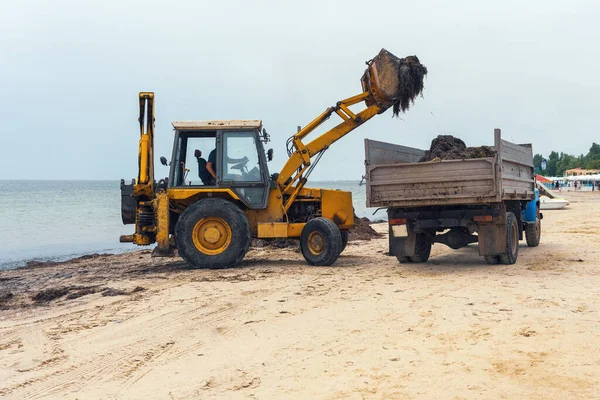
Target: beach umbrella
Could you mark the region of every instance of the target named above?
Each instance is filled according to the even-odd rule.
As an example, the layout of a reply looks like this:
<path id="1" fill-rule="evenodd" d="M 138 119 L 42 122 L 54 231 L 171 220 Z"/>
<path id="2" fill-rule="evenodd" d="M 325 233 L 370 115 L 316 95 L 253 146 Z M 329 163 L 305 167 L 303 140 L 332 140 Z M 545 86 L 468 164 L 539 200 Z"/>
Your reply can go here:
<path id="1" fill-rule="evenodd" d="M 536 174 L 536 180 L 543 183 L 552 183 L 552 180 L 538 174 Z"/>

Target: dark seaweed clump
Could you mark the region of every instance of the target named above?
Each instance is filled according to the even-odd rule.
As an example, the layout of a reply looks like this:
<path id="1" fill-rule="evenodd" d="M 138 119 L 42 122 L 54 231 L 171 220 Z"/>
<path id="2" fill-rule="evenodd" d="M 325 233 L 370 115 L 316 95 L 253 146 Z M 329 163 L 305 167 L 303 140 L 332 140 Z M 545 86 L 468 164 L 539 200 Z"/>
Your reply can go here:
<path id="1" fill-rule="evenodd" d="M 468 159 L 494 157 L 495 153 L 494 149 L 488 146 L 472 147 L 467 147 L 465 143 L 462 140 L 451 135 L 440 135 L 432 140 L 430 148 L 419 161 L 420 162 L 430 161 L 435 159 L 444 160 Z"/>
<path id="2" fill-rule="evenodd" d="M 424 86 L 424 79 L 428 72 L 426 67 L 421 64 L 417 56 L 408 56 L 399 60 L 400 62 L 398 70 L 399 86 L 398 88 L 399 96 L 397 100 L 393 105 L 393 116 L 398 116 L 402 112 L 404 113 L 413 104 L 416 97 L 423 94 L 422 93 Z"/>
<path id="3" fill-rule="evenodd" d="M 36 303 L 47 303 L 65 296 L 66 300 L 73 300 L 93 293 L 101 292 L 101 296 L 112 296 L 129 295 L 146 290 L 142 287 L 136 287 L 130 291 L 108 287 L 92 286 L 64 286 L 62 287 L 49 288 L 41 290 L 31 297 Z M 4 300 L 2 296 L 0 296 L 0 301 Z M 10 297 L 13 296 L 11 292 Z"/>
<path id="4" fill-rule="evenodd" d="M 349 232 L 349 241 L 362 240 L 369 240 L 382 236 L 378 233 L 370 226 L 372 222 L 366 217 L 360 218 L 355 215 L 354 218 L 355 225 Z"/>

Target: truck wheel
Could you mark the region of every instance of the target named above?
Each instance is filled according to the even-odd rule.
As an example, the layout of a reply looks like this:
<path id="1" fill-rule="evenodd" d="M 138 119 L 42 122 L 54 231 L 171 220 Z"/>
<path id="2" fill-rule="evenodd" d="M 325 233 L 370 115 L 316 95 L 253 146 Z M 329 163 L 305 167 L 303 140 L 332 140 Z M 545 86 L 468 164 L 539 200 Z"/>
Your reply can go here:
<path id="1" fill-rule="evenodd" d="M 526 224 L 525 230 L 527 246 L 531 247 L 536 247 L 539 245 L 541 237 L 541 220 L 539 214 L 539 208 L 537 212 L 535 224 Z"/>
<path id="2" fill-rule="evenodd" d="M 412 258 L 412 262 L 417 263 L 422 263 L 427 261 L 430 255 L 432 244 L 431 240 L 429 236 L 424 234 L 417 234 L 415 248 L 415 253 Z"/>
<path id="3" fill-rule="evenodd" d="M 319 266 L 328 266 L 333 264 L 337 259 L 342 250 L 342 235 L 335 223 L 325 218 L 319 217 L 311 220 L 306 224 L 302 230 L 300 240 L 300 245 L 302 253 L 305 259 L 310 265 Z"/>
<path id="4" fill-rule="evenodd" d="M 516 216 L 512 212 L 507 212 L 506 245 L 505 254 L 500 255 L 500 261 L 504 264 L 514 264 L 517 260 L 518 256 L 519 244 L 519 228 Z"/>
<path id="5" fill-rule="evenodd" d="M 342 248 L 341 252 L 343 252 L 345 249 L 348 243 L 349 237 L 349 232 L 346 230 L 342 231 L 340 231 L 342 239 Z"/>
<path id="6" fill-rule="evenodd" d="M 416 236 L 415 251 L 414 256 L 410 257 L 401 255 L 397 255 L 397 258 L 400 263 L 423 263 L 427 261 L 430 255 L 432 243 L 430 237 L 425 234 L 417 234 Z"/>
<path id="7" fill-rule="evenodd" d="M 501 260 L 500 261 L 500 256 L 494 255 L 485 255 L 484 258 L 487 264 L 492 265 L 499 264 Z"/>
<path id="8" fill-rule="evenodd" d="M 179 253 L 184 260 L 196 268 L 223 268 L 232 267 L 240 263 L 248 250 L 251 242 L 251 231 L 247 217 L 239 207 L 227 200 L 215 198 L 201 200 L 191 205 L 181 214 L 175 228 L 175 240 Z"/>

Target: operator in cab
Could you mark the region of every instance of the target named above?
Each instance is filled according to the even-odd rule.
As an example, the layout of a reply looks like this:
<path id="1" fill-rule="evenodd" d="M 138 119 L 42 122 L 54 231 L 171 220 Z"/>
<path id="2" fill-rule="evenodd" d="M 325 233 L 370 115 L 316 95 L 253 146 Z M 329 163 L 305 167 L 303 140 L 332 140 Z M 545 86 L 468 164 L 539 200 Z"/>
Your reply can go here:
<path id="1" fill-rule="evenodd" d="M 209 155 L 206 165 L 206 168 L 212 178 L 211 181 L 211 185 L 215 186 L 216 182 L 217 172 L 216 151 L 216 147 Z M 228 163 L 238 163 L 248 161 L 248 157 L 244 156 L 244 157 L 239 159 L 235 159 L 225 156 Z"/>

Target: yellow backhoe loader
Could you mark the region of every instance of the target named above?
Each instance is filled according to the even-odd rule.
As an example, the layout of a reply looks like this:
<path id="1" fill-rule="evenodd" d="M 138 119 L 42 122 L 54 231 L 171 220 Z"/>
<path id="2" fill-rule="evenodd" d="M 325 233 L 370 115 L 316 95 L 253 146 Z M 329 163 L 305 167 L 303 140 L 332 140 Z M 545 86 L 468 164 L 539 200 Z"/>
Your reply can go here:
<path id="1" fill-rule="evenodd" d="M 272 157 L 272 150 L 265 152 L 263 145 L 270 140 L 260 120 L 176 121 L 172 123 L 175 135 L 171 161 L 161 156 L 161 164 L 170 166 L 169 177 L 155 182 L 154 170 L 154 93 L 145 91 L 139 94 L 140 115 L 139 170 L 137 178 L 128 184 L 121 180 L 123 224 L 135 224 L 135 234 L 120 237 L 120 241 L 144 245 L 157 244 L 153 256 L 171 256 L 176 248 L 182 258 L 196 268 L 224 268 L 239 264 L 249 248 L 252 238 L 299 238 L 302 254 L 310 265 L 332 265 L 346 246 L 349 229 L 353 227 L 354 217 L 351 193 L 345 191 L 305 188 L 306 181 L 323 154 L 331 145 L 368 120 L 393 106 L 395 114 L 406 110 L 417 95 L 421 94 L 426 69 L 414 55 L 401 59 L 383 49 L 375 58 L 367 62 L 367 68 L 361 79 L 362 93 L 338 102 L 288 139 L 288 160 L 278 174 L 269 175 L 267 163 Z M 343 120 L 336 126 L 307 143 L 302 141 L 328 118 L 335 113 Z M 363 102 L 365 108 L 356 113 L 349 108 Z"/>

